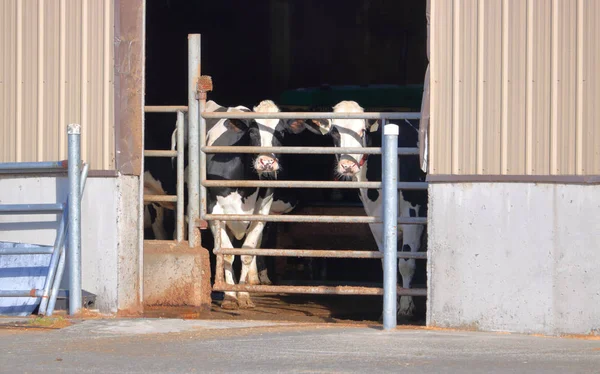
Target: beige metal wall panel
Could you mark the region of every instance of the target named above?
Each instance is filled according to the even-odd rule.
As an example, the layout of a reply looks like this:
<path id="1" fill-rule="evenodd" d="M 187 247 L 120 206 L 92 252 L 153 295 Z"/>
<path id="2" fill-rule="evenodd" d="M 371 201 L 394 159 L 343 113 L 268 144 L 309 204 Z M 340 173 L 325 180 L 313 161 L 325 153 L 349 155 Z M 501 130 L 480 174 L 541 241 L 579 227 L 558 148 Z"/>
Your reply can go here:
<path id="1" fill-rule="evenodd" d="M 515 175 L 521 175 L 525 173 L 526 128 L 524 124 L 526 116 L 526 72 L 527 40 L 525 36 L 527 32 L 526 1 L 520 0 L 511 0 L 508 4 L 508 41 L 506 46 L 508 54 L 506 59 L 508 63 L 506 67 L 507 75 L 505 82 L 506 86 L 506 128 L 505 157 L 504 170 L 506 174 Z"/>
<path id="2" fill-rule="evenodd" d="M 465 174 L 474 174 L 477 166 L 472 162 L 476 157 L 476 127 L 477 85 L 477 74 L 473 74 L 477 69 L 477 0 L 466 0 L 455 4 L 455 21 L 460 27 L 456 28 L 454 40 L 458 49 L 455 53 L 454 68 L 454 88 L 456 93 L 461 91 L 462 95 L 454 95 L 454 129 L 452 150 L 453 158 L 453 169 L 456 173 Z"/>
<path id="3" fill-rule="evenodd" d="M 501 99 L 502 69 L 500 62 L 502 58 L 501 50 L 502 0 L 487 1 L 483 0 L 479 2 L 484 8 L 483 14 L 484 18 L 483 41 L 483 81 L 482 89 L 478 94 L 483 96 L 483 110 L 482 143 L 478 145 L 482 147 L 481 174 L 500 174 L 500 144 L 502 103 Z M 493 49 L 488 46 L 495 46 Z"/>
<path id="4" fill-rule="evenodd" d="M 576 72 L 577 60 L 577 42 L 576 38 L 577 22 L 577 0 L 562 0 L 555 3 L 557 22 L 556 28 L 557 34 L 554 44 L 553 53 L 556 65 L 556 78 L 555 82 L 556 96 L 556 107 L 552 106 L 556 113 L 555 127 L 556 139 L 551 143 L 556 147 L 552 154 L 554 158 L 551 174 L 566 175 L 572 175 L 576 173 L 575 163 L 576 149 L 576 90 L 577 76 Z"/>
<path id="5" fill-rule="evenodd" d="M 583 20 L 583 29 L 581 34 L 583 56 L 580 56 L 582 63 L 582 92 L 580 96 L 582 103 L 582 136 L 583 152 L 582 159 L 583 169 L 582 171 L 584 175 L 595 174 L 600 174 L 600 36 L 600 2 L 595 0 L 586 0 L 583 5 L 583 9 L 581 13 Z"/>
<path id="6" fill-rule="evenodd" d="M 447 175 L 600 175 L 600 37 L 600 1 L 590 0 L 429 0 L 431 11 L 430 65 L 431 69 L 431 121 L 429 127 L 430 174 Z"/>
<path id="7" fill-rule="evenodd" d="M 452 111 L 453 83 L 452 79 L 453 69 L 453 1 L 434 1 L 432 5 L 431 44 L 431 64 L 436 63 L 436 69 L 433 73 L 431 85 L 432 91 L 438 93 L 434 98 L 436 102 L 431 104 L 431 118 L 441 119 L 445 126 L 437 126 L 433 129 L 430 141 L 431 147 L 431 156 L 433 160 L 432 173 L 443 171 L 448 172 L 451 168 L 451 149 L 453 115 Z"/>
<path id="8" fill-rule="evenodd" d="M 550 170 L 550 157 L 551 91 L 551 30 L 552 13 L 551 0 L 545 1 L 533 1 L 533 27 L 532 46 L 533 52 L 532 56 L 533 71 L 531 84 L 533 101 L 532 102 L 532 165 L 531 174 L 540 175 L 548 175 Z"/>
<path id="9" fill-rule="evenodd" d="M 91 165 L 92 169 L 114 169 L 114 123 L 113 104 L 114 98 L 113 75 L 114 0 L 4 0 L 1 6 L 0 41 L 2 45 L 0 91 L 2 139 L 1 161 L 38 161 L 62 159 L 67 158 L 66 127 L 67 123 L 80 123 L 82 127 L 82 158 Z"/>

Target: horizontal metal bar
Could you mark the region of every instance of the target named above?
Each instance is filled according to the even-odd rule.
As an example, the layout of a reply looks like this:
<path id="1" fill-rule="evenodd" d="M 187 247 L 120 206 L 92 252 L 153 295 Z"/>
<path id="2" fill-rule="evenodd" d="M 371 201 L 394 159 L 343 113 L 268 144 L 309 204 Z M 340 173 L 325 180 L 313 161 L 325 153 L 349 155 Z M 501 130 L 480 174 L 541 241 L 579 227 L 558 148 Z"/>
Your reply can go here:
<path id="1" fill-rule="evenodd" d="M 175 195 L 144 195 L 144 202 L 177 202 L 177 196 Z"/>
<path id="2" fill-rule="evenodd" d="M 8 204 L 0 205 L 0 214 L 25 214 L 48 213 L 61 213 L 64 209 L 64 204 L 51 203 L 53 204 Z"/>
<path id="3" fill-rule="evenodd" d="M 258 112 L 202 112 L 201 116 L 207 119 L 295 119 L 421 119 L 421 112 L 372 112 L 350 113 L 318 112 L 278 112 L 274 113 Z"/>
<path id="4" fill-rule="evenodd" d="M 47 247 L 23 248 L 16 247 L 12 248 L 0 248 L 0 255 L 30 255 L 49 254 L 53 254 L 54 248 L 49 246 Z"/>
<path id="5" fill-rule="evenodd" d="M 33 289 L 29 290 L 0 290 L 0 297 L 42 297 L 43 295 L 43 290 Z"/>
<path id="6" fill-rule="evenodd" d="M 177 151 L 167 150 L 144 150 L 144 157 L 176 157 L 177 155 Z"/>
<path id="7" fill-rule="evenodd" d="M 213 220 L 230 221 L 251 221 L 274 222 L 292 222 L 315 223 L 382 223 L 382 221 L 379 217 L 371 216 L 336 216 L 314 215 L 239 215 L 217 214 L 207 214 L 203 219 L 209 221 Z M 427 224 L 427 218 L 423 217 L 399 217 L 398 224 Z"/>
<path id="8" fill-rule="evenodd" d="M 62 172 L 66 172 L 68 164 L 67 160 L 63 160 L 61 161 L 39 162 L 20 162 L 0 163 L 0 174 L 15 173 L 13 174 L 22 173 L 20 174 L 29 173 L 43 173 Z"/>
<path id="9" fill-rule="evenodd" d="M 147 113 L 173 113 L 179 111 L 186 112 L 188 111 L 188 107 L 189 106 L 186 105 L 182 106 L 145 106 L 143 110 Z"/>
<path id="10" fill-rule="evenodd" d="M 223 248 L 219 250 L 212 250 L 215 255 L 221 254 L 226 255 L 243 255 L 266 256 L 297 257 L 332 258 L 346 258 L 369 259 L 379 259 L 383 258 L 383 253 L 378 251 L 335 250 L 317 250 L 295 249 L 261 249 L 239 248 Z M 398 252 L 398 258 L 417 259 L 427 259 L 427 252 Z"/>
<path id="11" fill-rule="evenodd" d="M 261 293 L 281 293 L 304 294 L 318 294 L 341 295 L 383 295 L 383 289 L 379 287 L 342 286 L 285 286 L 263 285 L 235 284 L 235 285 L 223 283 L 215 283 L 212 290 L 219 291 L 254 292 Z M 427 290 L 419 288 L 410 289 L 398 287 L 396 292 L 400 296 L 427 296 Z"/>
<path id="12" fill-rule="evenodd" d="M 221 180 L 207 180 L 201 184 L 206 187 L 262 187 L 285 188 L 344 188 L 348 189 L 357 188 L 363 188 L 378 189 L 382 187 L 382 182 L 362 182 L 340 181 L 304 181 L 270 180 Z M 398 188 L 402 190 L 425 190 L 429 187 L 427 182 L 398 182 Z"/>
<path id="13" fill-rule="evenodd" d="M 205 146 L 200 149 L 206 153 L 267 153 L 290 154 L 367 154 L 371 155 L 376 154 L 381 154 L 381 147 L 304 147 L 300 146 L 294 147 L 269 147 L 247 146 Z M 415 155 L 419 155 L 419 149 L 415 147 L 398 147 L 398 154 L 402 156 Z"/>

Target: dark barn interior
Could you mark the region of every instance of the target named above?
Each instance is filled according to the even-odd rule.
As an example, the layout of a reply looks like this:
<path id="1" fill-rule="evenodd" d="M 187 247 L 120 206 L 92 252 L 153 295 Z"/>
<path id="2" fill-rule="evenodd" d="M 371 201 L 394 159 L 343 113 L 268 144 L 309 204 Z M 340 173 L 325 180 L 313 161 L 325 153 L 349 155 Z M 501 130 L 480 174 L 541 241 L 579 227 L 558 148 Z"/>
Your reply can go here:
<path id="1" fill-rule="evenodd" d="M 285 110 L 287 105 L 300 111 L 314 110 L 329 111 L 331 106 L 295 106 L 293 102 L 281 103 L 285 93 L 300 88 L 313 88 L 317 91 L 328 91 L 340 86 L 375 87 L 379 85 L 422 86 L 426 67 L 426 39 L 425 0 L 305 0 L 301 1 L 283 0 L 246 1 L 240 0 L 205 1 L 201 0 L 147 0 L 146 31 L 146 105 L 187 105 L 187 35 L 194 32 L 202 35 L 202 73 L 212 77 L 214 88 L 207 98 L 225 106 L 244 105 L 251 108 L 262 100 L 271 99 Z M 272 224 L 262 247 L 329 249 L 377 249 L 367 225 L 307 224 Z M 374 260 L 332 259 L 309 262 L 289 258 L 287 268 L 276 261 L 269 261 L 271 280 L 281 284 L 305 282 L 336 284 L 382 282 L 381 262 Z M 294 214 L 345 214 L 364 215 L 357 190 L 347 189 L 339 191 L 313 189 L 301 191 L 301 204 Z M 334 155 L 298 155 L 289 157 L 287 169 L 295 171 L 293 179 L 310 180 L 333 180 Z M 175 125 L 175 114 L 146 114 L 145 149 L 170 149 L 171 134 Z M 294 145 L 331 146 L 331 140 L 307 132 L 294 140 Z M 171 171 L 171 160 L 167 158 L 146 158 L 146 169 Z M 366 110 L 419 110 L 419 106 L 399 102 L 396 107 L 362 104 Z M 203 246 L 212 250 L 212 236 L 207 229 L 203 234 Z M 424 271 L 418 271 L 412 285 L 425 285 Z M 424 298 L 416 298 L 419 317 L 424 315 Z M 381 301 L 377 298 L 374 314 L 367 317 L 379 317 Z M 167 232 L 173 233 L 173 218 L 167 220 Z M 175 183 L 164 186 L 168 193 L 175 193 Z M 318 271 L 324 262 L 327 266 L 327 274 Z M 424 261 L 417 261 L 418 267 L 424 269 Z M 359 303 L 370 295 L 355 300 Z M 309 300 L 315 296 L 307 295 L 305 300 Z M 286 269 L 278 274 L 275 269 Z"/>

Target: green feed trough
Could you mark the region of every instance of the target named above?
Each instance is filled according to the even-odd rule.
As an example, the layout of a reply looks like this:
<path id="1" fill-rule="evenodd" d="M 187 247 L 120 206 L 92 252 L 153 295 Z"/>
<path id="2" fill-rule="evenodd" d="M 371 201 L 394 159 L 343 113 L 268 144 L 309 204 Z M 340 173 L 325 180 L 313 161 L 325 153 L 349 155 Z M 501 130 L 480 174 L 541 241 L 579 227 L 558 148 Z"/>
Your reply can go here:
<path id="1" fill-rule="evenodd" d="M 367 111 L 375 111 L 388 110 L 414 112 L 420 111 L 423 92 L 423 84 L 419 85 L 378 85 L 356 86 L 326 86 L 294 89 L 285 91 L 281 94 L 279 101 L 280 106 L 286 110 L 291 111 L 305 111 L 313 108 L 332 107 L 342 100 L 352 100 L 357 102 Z"/>

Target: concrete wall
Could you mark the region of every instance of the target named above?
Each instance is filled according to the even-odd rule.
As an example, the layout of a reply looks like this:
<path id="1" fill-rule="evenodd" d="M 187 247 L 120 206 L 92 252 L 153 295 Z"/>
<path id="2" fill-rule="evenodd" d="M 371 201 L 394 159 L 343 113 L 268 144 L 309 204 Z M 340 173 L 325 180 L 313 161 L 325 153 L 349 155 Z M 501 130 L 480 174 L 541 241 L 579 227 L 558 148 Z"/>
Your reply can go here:
<path id="1" fill-rule="evenodd" d="M 584 185 L 484 183 L 464 184 L 431 184 L 429 188 L 429 222 L 428 301 L 427 324 L 433 326 L 458 327 L 471 327 L 476 329 L 551 334 L 574 333 L 579 334 L 600 333 L 600 238 L 600 186 Z"/>
<path id="2" fill-rule="evenodd" d="M 88 178 L 82 202 L 82 288 L 97 295 L 96 304 L 101 311 L 107 313 L 116 313 L 118 309 L 130 309 L 132 305 L 139 305 L 139 269 L 137 218 L 131 223 L 132 217 L 137 217 L 138 177 L 121 177 L 117 178 Z M 66 178 L 46 177 L 5 177 L 0 180 L 0 204 L 64 202 L 68 193 L 68 183 Z M 58 220 L 56 215 L 6 216 L 0 216 L 0 241 L 18 241 L 52 245 L 55 239 Z M 68 272 L 66 269 L 61 288 L 66 288 L 68 284 Z M 132 269 L 134 275 L 123 271 L 120 269 Z"/>

